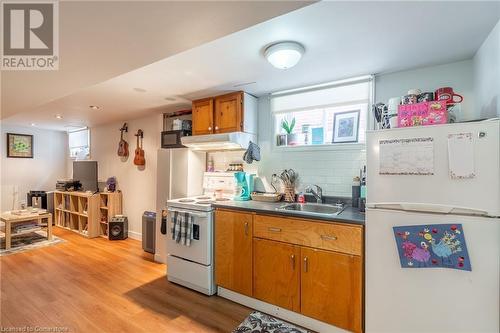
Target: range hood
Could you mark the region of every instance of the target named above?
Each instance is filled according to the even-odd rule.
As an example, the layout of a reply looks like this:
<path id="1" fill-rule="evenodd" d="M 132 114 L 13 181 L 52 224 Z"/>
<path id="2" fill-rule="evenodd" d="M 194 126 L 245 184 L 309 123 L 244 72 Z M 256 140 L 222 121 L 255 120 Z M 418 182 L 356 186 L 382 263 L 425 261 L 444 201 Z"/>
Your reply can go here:
<path id="1" fill-rule="evenodd" d="M 186 136 L 181 138 L 181 141 L 184 146 L 200 151 L 229 150 L 236 150 L 247 149 L 250 141 L 257 143 L 257 136 L 253 134 L 242 132 L 231 132 L 233 133 L 214 134 L 202 135 Z"/>

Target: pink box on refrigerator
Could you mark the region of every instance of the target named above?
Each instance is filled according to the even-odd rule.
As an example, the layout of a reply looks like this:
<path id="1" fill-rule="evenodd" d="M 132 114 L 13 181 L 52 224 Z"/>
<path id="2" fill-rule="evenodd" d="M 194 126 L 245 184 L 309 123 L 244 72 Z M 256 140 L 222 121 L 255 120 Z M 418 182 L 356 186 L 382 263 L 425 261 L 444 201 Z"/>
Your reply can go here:
<path id="1" fill-rule="evenodd" d="M 448 114 L 447 110 L 446 101 L 431 101 L 422 103 L 399 105 L 398 110 L 398 127 L 407 127 L 427 125 L 443 124 L 447 123 Z"/>

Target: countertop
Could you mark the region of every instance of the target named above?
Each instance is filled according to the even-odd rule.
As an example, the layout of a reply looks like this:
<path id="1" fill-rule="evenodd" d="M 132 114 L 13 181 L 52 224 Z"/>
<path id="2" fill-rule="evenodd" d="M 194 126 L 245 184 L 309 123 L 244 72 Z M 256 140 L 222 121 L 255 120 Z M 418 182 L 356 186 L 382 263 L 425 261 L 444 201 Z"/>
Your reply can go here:
<path id="1" fill-rule="evenodd" d="M 278 202 L 274 203 L 249 200 L 250 201 L 221 201 L 212 205 L 216 208 L 223 208 L 227 209 L 247 211 L 277 215 L 292 217 L 334 222 L 341 222 L 360 225 L 365 225 L 365 213 L 360 212 L 358 208 L 347 206 L 340 214 L 333 217 L 310 216 L 275 210 L 279 207 L 287 203 L 285 202 Z"/>

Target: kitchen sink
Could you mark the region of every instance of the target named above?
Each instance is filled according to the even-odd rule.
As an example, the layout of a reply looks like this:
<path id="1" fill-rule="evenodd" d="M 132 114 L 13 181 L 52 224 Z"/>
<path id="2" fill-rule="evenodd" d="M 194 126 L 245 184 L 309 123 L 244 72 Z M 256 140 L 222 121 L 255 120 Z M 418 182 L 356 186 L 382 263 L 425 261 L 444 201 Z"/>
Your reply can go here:
<path id="1" fill-rule="evenodd" d="M 344 209 L 344 205 L 340 204 L 336 205 L 325 204 L 311 203 L 289 203 L 276 208 L 277 211 L 286 212 L 302 215 L 313 216 L 330 217 L 335 216 L 341 213 Z"/>

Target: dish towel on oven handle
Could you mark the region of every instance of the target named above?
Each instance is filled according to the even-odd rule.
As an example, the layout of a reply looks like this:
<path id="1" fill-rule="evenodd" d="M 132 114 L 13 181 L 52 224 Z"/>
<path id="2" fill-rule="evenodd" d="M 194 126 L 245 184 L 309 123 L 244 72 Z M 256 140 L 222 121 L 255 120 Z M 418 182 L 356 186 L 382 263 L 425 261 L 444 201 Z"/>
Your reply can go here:
<path id="1" fill-rule="evenodd" d="M 174 213 L 171 222 L 171 229 L 172 239 L 181 244 L 186 246 L 190 246 L 193 235 L 193 216 L 186 212 L 182 212 L 174 211 Z"/>

